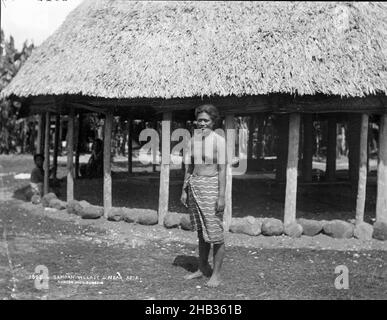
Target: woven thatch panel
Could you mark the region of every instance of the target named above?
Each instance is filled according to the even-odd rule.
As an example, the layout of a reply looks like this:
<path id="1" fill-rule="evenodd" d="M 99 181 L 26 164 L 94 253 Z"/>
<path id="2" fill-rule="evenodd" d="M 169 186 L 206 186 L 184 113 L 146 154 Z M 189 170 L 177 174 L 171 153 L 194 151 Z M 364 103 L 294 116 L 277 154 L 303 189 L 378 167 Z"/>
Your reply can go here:
<path id="1" fill-rule="evenodd" d="M 255 95 L 273 93 L 296 93 L 300 95 L 320 93 L 354 97 L 387 92 L 387 5 L 383 3 L 241 2 L 161 2 L 99 1 L 91 0 L 83 3 L 70 14 L 60 28 L 34 52 L 4 93 L 20 96 L 40 95 L 77 94 L 109 98 L 175 98 L 201 96 Z"/>

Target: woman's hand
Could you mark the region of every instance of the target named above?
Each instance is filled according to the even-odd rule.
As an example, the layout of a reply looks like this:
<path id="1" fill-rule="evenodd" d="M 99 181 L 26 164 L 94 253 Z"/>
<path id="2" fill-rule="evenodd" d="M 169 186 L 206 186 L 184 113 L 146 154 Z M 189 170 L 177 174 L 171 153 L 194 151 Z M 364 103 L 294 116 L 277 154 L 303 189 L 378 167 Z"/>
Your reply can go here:
<path id="1" fill-rule="evenodd" d="M 225 198 L 221 196 L 220 196 L 217 201 L 216 211 L 219 212 L 223 212 L 225 208 Z"/>
<path id="2" fill-rule="evenodd" d="M 187 192 L 184 190 L 183 189 L 180 200 L 183 205 L 187 208 L 188 208 L 187 201 Z"/>

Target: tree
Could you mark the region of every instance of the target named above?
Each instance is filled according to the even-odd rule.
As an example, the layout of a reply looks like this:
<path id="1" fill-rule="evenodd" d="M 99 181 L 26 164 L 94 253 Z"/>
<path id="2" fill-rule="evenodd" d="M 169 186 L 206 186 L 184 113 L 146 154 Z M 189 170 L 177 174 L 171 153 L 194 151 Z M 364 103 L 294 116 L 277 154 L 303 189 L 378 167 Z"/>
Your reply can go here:
<path id="1" fill-rule="evenodd" d="M 17 117 L 21 106 L 20 102 L 7 99 L 1 99 L 0 104 L 0 154 L 3 153 L 17 152 L 17 145 L 24 151 L 24 146 L 30 145 L 24 141 L 20 141 L 20 136 L 27 140 L 31 133 L 29 130 L 28 119 L 18 121 Z M 9 83 L 23 64 L 31 54 L 34 48 L 32 43 L 28 45 L 27 40 L 23 45 L 23 49 L 19 52 L 15 47 L 13 38 L 11 35 L 8 42 L 5 38 L 3 30 L 1 28 L 0 41 L 0 91 L 2 91 Z"/>

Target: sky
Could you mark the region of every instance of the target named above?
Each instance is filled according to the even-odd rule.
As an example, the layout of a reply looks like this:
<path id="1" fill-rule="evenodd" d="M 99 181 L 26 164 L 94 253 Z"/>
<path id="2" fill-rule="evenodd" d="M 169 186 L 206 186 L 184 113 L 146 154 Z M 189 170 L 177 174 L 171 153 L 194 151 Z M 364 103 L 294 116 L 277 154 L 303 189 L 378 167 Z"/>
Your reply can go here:
<path id="1" fill-rule="evenodd" d="M 72 10 L 82 2 L 82 0 L 1 0 L 1 27 L 4 31 L 7 40 L 11 34 L 14 37 L 16 49 L 20 50 L 25 40 L 33 41 L 34 45 L 38 46 L 54 32 L 61 24 Z"/>

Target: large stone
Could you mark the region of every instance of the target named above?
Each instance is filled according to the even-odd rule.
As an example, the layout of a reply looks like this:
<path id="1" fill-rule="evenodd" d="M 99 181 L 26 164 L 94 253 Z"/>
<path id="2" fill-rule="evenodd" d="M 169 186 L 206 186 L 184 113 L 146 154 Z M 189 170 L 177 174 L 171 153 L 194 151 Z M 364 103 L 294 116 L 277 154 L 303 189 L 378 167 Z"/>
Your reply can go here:
<path id="1" fill-rule="evenodd" d="M 270 236 L 278 236 L 282 234 L 284 230 L 283 222 L 278 219 L 272 218 L 265 218 L 262 224 L 261 230 L 263 235 Z"/>
<path id="2" fill-rule="evenodd" d="M 164 226 L 167 228 L 175 228 L 179 226 L 182 218 L 180 214 L 168 212 L 165 216 L 164 219 Z"/>
<path id="3" fill-rule="evenodd" d="M 231 221 L 229 229 L 230 232 L 237 233 L 241 233 L 242 226 L 244 222 L 244 219 L 242 218 L 232 218 Z"/>
<path id="4" fill-rule="evenodd" d="M 181 229 L 186 230 L 190 230 L 194 229 L 192 227 L 191 220 L 189 214 L 181 214 L 180 225 Z"/>
<path id="5" fill-rule="evenodd" d="M 104 215 L 104 208 L 99 206 L 90 205 L 90 206 L 83 207 L 81 212 L 80 215 L 82 218 L 83 219 L 97 219 Z"/>
<path id="6" fill-rule="evenodd" d="M 68 214 L 74 214 L 78 215 L 79 211 L 80 213 L 82 209 L 82 207 L 78 201 L 76 200 L 72 200 L 68 201 L 66 206 Z"/>
<path id="7" fill-rule="evenodd" d="M 350 238 L 353 236 L 354 230 L 354 225 L 348 222 L 340 220 L 334 220 L 327 222 L 323 227 L 323 229 L 324 233 L 334 238 L 339 238 L 341 239 L 346 238 Z"/>
<path id="8" fill-rule="evenodd" d="M 32 196 L 31 199 L 32 204 L 35 204 L 36 205 L 41 203 L 41 198 L 40 196 L 35 194 L 35 195 Z"/>
<path id="9" fill-rule="evenodd" d="M 139 214 L 137 223 L 144 225 L 154 225 L 158 223 L 158 216 L 157 211 L 153 210 L 145 210 Z"/>
<path id="10" fill-rule="evenodd" d="M 66 207 L 69 214 L 75 214 L 81 216 L 83 208 L 84 208 L 92 205 L 88 202 L 83 200 L 82 201 L 72 200 L 68 202 L 67 203 Z"/>
<path id="11" fill-rule="evenodd" d="M 236 233 L 240 233 L 249 235 L 253 236 L 257 236 L 262 233 L 261 232 L 262 223 L 262 219 L 257 219 L 251 216 L 247 216 L 249 217 L 239 218 L 234 218 L 231 220 L 230 229 L 229 227 L 230 232 Z"/>
<path id="12" fill-rule="evenodd" d="M 79 204 L 83 207 L 91 206 L 92 205 L 88 202 L 84 200 L 80 200 L 82 201 L 79 201 Z"/>
<path id="13" fill-rule="evenodd" d="M 110 221 L 115 221 L 115 222 L 123 220 L 128 209 L 123 207 L 114 207 L 110 209 L 107 214 L 107 219 Z"/>
<path id="14" fill-rule="evenodd" d="M 295 222 L 287 224 L 284 227 L 284 233 L 289 236 L 293 238 L 296 238 L 301 237 L 302 233 L 303 233 L 303 229 L 302 225 Z"/>
<path id="15" fill-rule="evenodd" d="M 373 228 L 373 238 L 384 241 L 387 240 L 387 222 L 382 221 L 378 221 L 374 223 Z"/>
<path id="16" fill-rule="evenodd" d="M 51 199 L 49 203 L 49 207 L 52 208 L 56 208 L 54 209 L 61 210 L 66 209 L 66 202 L 63 201 L 59 199 L 53 198 L 55 199 Z"/>
<path id="17" fill-rule="evenodd" d="M 370 224 L 363 222 L 359 222 L 361 223 L 356 224 L 354 230 L 354 237 L 360 240 L 370 240 L 372 239 L 373 231 L 373 226 Z"/>
<path id="18" fill-rule="evenodd" d="M 49 207 L 49 204 L 52 199 L 57 199 L 57 197 L 54 193 L 50 192 L 51 193 L 48 193 L 42 197 L 42 203 L 43 207 Z"/>
<path id="19" fill-rule="evenodd" d="M 157 211 L 148 209 L 131 209 L 125 212 L 124 220 L 127 222 L 132 223 L 137 223 L 145 225 L 154 225 L 158 223 L 158 216 Z"/>
<path id="20" fill-rule="evenodd" d="M 131 209 L 129 210 L 124 212 L 124 216 L 123 218 L 125 222 L 132 223 L 137 223 L 140 215 L 141 214 L 137 211 L 139 210 Z"/>
<path id="21" fill-rule="evenodd" d="M 297 223 L 301 225 L 303 229 L 303 234 L 309 236 L 314 236 L 318 234 L 323 230 L 324 223 L 323 221 L 319 221 L 310 219 L 299 218 L 301 219 L 297 219 Z"/>

